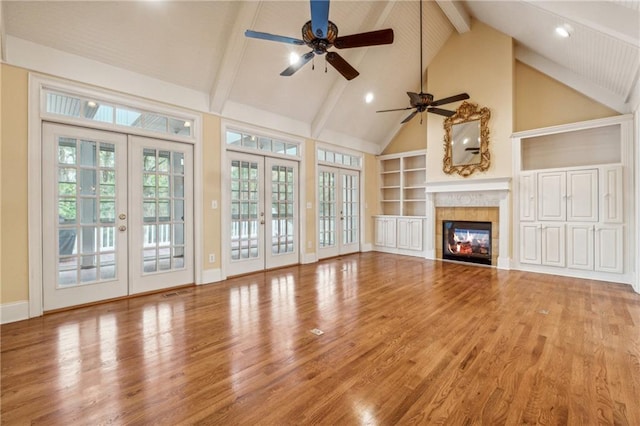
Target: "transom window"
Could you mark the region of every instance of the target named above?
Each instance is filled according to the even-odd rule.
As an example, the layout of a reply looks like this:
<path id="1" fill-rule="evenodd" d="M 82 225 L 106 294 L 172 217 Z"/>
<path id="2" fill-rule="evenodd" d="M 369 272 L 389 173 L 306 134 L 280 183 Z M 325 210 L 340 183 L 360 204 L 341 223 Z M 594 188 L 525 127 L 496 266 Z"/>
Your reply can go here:
<path id="1" fill-rule="evenodd" d="M 92 98 L 45 90 L 46 99 L 45 108 L 46 113 L 54 114 L 92 122 L 97 122 L 130 128 L 135 128 L 158 133 L 193 137 L 193 120 L 180 118 L 147 111 L 127 106 L 119 105 Z"/>
<path id="2" fill-rule="evenodd" d="M 349 154 L 342 152 L 327 149 L 323 148 L 318 148 L 317 155 L 318 153 L 318 162 L 323 163 L 327 163 L 340 166 L 347 166 L 353 168 L 361 168 L 361 157 L 359 156 Z"/>
<path id="3" fill-rule="evenodd" d="M 300 148 L 298 143 L 296 143 L 254 134 L 232 130 L 228 130 L 226 133 L 226 141 L 227 145 L 253 150 L 267 152 L 297 158 L 300 156 Z"/>

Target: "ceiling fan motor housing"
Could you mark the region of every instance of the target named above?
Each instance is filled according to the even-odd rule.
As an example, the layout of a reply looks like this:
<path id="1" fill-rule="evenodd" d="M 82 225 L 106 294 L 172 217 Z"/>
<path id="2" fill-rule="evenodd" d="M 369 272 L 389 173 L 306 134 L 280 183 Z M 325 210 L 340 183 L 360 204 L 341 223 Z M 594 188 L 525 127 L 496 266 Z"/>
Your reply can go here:
<path id="1" fill-rule="evenodd" d="M 324 54 L 333 44 L 338 35 L 338 27 L 332 22 L 328 20 L 327 33 L 326 38 L 319 38 L 313 33 L 312 22 L 308 21 L 302 26 L 302 38 L 306 45 L 313 49 L 315 54 Z"/>

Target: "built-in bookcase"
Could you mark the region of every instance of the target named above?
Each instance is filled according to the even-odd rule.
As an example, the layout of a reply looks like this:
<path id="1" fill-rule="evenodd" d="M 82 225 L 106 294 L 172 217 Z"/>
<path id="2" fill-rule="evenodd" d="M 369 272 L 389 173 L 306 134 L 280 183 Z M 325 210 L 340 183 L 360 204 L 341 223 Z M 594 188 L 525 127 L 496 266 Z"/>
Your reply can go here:
<path id="1" fill-rule="evenodd" d="M 409 216 L 425 216 L 425 210 L 426 151 L 421 150 L 398 154 L 379 156 L 381 179 L 381 195 L 382 211 L 384 215 Z"/>

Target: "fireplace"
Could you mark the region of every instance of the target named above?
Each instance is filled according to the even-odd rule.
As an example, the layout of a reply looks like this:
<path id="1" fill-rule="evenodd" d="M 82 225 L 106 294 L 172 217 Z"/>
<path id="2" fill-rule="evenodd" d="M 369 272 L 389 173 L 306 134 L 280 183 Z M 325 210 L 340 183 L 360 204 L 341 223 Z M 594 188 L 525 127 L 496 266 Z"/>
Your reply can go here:
<path id="1" fill-rule="evenodd" d="M 491 222 L 443 220 L 443 228 L 442 237 L 443 246 L 442 251 L 443 255 L 443 259 L 454 260 L 480 264 L 491 265 L 492 248 L 491 245 L 492 237 Z"/>

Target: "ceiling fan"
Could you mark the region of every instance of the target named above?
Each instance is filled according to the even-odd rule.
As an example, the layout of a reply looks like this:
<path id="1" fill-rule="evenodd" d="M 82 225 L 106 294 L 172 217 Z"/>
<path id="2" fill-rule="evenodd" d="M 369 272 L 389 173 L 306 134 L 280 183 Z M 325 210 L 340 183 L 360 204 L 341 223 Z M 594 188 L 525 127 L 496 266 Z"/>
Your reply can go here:
<path id="1" fill-rule="evenodd" d="M 285 76 L 292 75 L 317 55 L 326 54 L 326 59 L 346 80 L 351 80 L 359 75 L 358 71 L 354 68 L 336 52 L 327 52 L 329 48 L 333 46 L 338 49 L 343 49 L 378 45 L 391 44 L 394 38 L 393 29 L 386 29 L 338 37 L 338 27 L 328 19 L 329 11 L 329 0 L 310 0 L 311 20 L 302 25 L 302 40 L 294 38 L 249 30 L 244 31 L 246 37 L 268 40 L 297 45 L 305 45 L 313 50 L 304 55 L 294 64 L 285 69 L 280 75 Z"/>
<path id="2" fill-rule="evenodd" d="M 404 108 L 384 110 L 380 110 L 375 112 L 386 112 L 407 110 L 416 109 L 400 123 L 403 124 L 411 120 L 416 115 L 425 111 L 448 117 L 453 116 L 456 112 L 435 107 L 462 100 L 469 99 L 468 93 L 463 93 L 434 101 L 434 95 L 423 92 L 422 75 L 423 70 L 422 55 L 423 57 L 422 48 L 423 44 L 422 39 L 422 0 L 420 2 L 420 79 L 421 93 L 406 92 L 410 99 L 410 107 Z"/>

